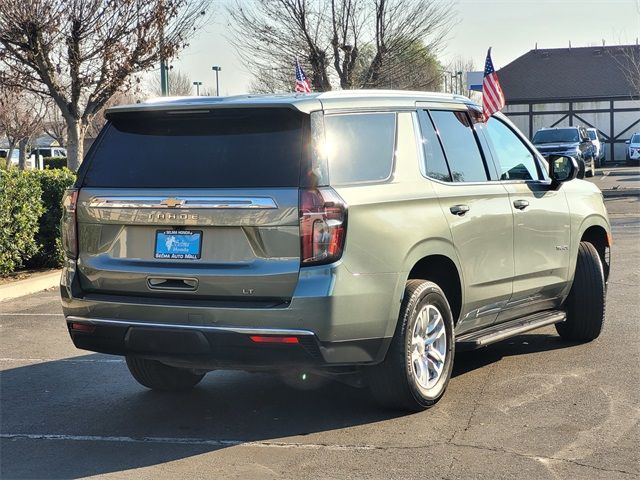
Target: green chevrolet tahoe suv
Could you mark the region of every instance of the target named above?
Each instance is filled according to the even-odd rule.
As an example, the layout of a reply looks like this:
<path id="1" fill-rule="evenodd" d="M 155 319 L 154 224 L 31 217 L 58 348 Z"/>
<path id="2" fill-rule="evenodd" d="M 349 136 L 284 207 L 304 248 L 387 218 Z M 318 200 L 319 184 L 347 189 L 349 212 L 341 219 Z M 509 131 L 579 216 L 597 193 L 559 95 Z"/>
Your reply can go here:
<path id="1" fill-rule="evenodd" d="M 262 370 L 330 376 L 369 387 L 373 396 L 386 406 L 411 410 L 427 409 L 441 398 L 450 378 L 456 350 L 476 348 L 553 323 L 563 339 L 588 342 L 599 336 L 603 323 L 611 241 L 610 227 L 600 191 L 592 184 L 576 179 L 577 165 L 571 157 L 544 158 L 504 116 L 497 114 L 484 123 L 480 108 L 465 97 L 417 92 L 352 91 L 320 94 L 175 99 L 111 108 L 106 114 L 108 122 L 85 157 L 75 186 L 64 198 L 63 238 L 66 260 L 61 282 L 62 305 L 71 337 L 77 348 L 125 356 L 132 375 L 145 387 L 162 390 L 191 389 L 209 371 L 220 369 Z"/>

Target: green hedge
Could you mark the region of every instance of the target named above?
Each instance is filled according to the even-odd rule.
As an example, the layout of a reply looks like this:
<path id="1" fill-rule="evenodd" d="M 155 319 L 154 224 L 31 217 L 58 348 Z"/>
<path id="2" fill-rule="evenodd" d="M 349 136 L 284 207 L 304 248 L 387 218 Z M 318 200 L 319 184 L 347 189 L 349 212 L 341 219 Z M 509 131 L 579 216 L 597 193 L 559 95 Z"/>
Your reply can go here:
<path id="1" fill-rule="evenodd" d="M 28 175 L 17 169 L 0 170 L 0 274 L 10 273 L 23 266 L 25 261 L 29 259 L 38 252 L 38 245 L 35 238 L 39 227 L 39 220 L 45 209 L 41 201 L 42 190 L 38 178 L 32 175 Z"/>
<path id="2" fill-rule="evenodd" d="M 60 169 L 67 168 L 67 157 L 43 157 L 43 164 L 45 169 Z"/>
<path id="3" fill-rule="evenodd" d="M 61 201 L 65 190 L 75 183 L 75 175 L 67 168 L 51 170 L 33 170 L 23 171 L 15 169 L 0 172 L 0 273 L 6 274 L 25 266 L 32 268 L 61 266 L 63 258 L 60 240 Z"/>
<path id="4" fill-rule="evenodd" d="M 62 213 L 62 198 L 65 190 L 73 185 L 75 181 L 75 175 L 69 170 L 65 168 L 52 170 L 31 170 L 26 173 L 35 177 L 39 180 L 42 192 L 41 200 L 45 210 L 39 221 L 39 229 L 35 239 L 39 247 L 39 251 L 26 264 L 29 268 L 50 267 L 57 267 L 62 265 L 64 259 L 60 237 L 60 224 Z"/>

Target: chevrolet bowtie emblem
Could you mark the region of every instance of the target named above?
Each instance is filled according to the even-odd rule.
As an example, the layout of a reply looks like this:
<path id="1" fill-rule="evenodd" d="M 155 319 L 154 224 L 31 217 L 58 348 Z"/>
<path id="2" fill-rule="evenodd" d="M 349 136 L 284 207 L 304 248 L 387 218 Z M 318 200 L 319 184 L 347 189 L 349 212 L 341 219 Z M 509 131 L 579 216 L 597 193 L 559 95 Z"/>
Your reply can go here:
<path id="1" fill-rule="evenodd" d="M 175 208 L 184 204 L 185 202 L 186 201 L 180 199 L 174 198 L 168 198 L 161 201 L 160 204 L 168 207 L 169 208 Z"/>

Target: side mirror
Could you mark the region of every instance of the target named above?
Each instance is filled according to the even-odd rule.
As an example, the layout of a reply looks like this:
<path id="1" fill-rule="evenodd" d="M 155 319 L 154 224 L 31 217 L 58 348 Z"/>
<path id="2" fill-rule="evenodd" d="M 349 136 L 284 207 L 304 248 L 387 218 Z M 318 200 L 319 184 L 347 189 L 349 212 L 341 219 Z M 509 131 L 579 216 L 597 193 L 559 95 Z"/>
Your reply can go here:
<path id="1" fill-rule="evenodd" d="M 562 183 L 575 179 L 578 175 L 579 167 L 576 159 L 572 157 L 568 156 L 551 155 L 548 159 L 549 169 L 549 174 L 553 184 L 556 188 Z"/>
<path id="2" fill-rule="evenodd" d="M 626 140 L 625 143 L 626 144 L 630 144 L 630 140 Z"/>

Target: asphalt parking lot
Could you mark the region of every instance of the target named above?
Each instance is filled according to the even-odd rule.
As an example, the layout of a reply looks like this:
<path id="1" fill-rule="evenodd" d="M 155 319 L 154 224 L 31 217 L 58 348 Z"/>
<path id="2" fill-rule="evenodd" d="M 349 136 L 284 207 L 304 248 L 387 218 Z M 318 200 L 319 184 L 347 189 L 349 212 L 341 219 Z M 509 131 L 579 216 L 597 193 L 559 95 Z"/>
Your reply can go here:
<path id="1" fill-rule="evenodd" d="M 365 391 L 332 383 L 310 390 L 295 389 L 271 375 L 224 372 L 210 373 L 199 387 L 186 394 L 160 394 L 144 390 L 130 376 L 122 359 L 75 350 L 68 338 L 55 289 L 0 304 L 0 462 L 1 478 L 73 478 L 99 476 L 106 478 L 240 478 L 245 479 L 302 478 L 434 478 L 623 479 L 640 477 L 640 299 L 640 199 L 634 196 L 607 199 L 614 234 L 613 267 L 609 287 L 606 325 L 602 337 L 590 344 L 571 344 L 561 341 L 551 326 L 478 351 L 457 355 L 453 379 L 443 400 L 429 411 L 410 415 L 380 410 Z"/>

